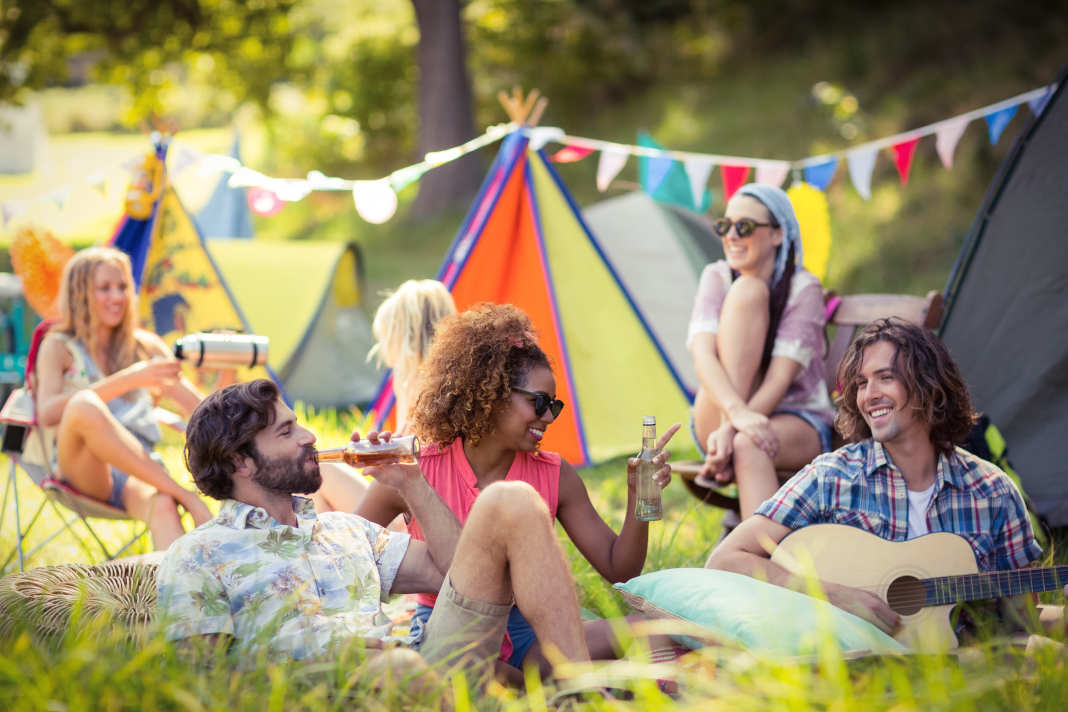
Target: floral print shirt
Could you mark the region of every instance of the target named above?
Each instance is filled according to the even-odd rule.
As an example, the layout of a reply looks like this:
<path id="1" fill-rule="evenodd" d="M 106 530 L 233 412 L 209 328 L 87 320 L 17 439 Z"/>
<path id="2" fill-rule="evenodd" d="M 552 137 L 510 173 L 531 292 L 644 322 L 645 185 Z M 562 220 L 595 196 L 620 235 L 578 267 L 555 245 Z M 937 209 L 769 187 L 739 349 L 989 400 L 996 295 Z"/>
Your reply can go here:
<path id="1" fill-rule="evenodd" d="M 261 508 L 233 500 L 225 500 L 216 518 L 181 537 L 170 547 L 158 571 L 159 611 L 167 639 L 175 640 L 199 635 L 226 634 L 234 637 L 238 653 L 262 649 L 299 659 L 327 653 L 334 644 L 356 637 L 383 639 L 391 634 L 391 622 L 381 609 L 381 601 L 388 595 L 410 540 L 408 535 L 395 533 L 349 513 L 329 512 L 317 515 L 311 500 L 294 495 L 293 505 L 298 521 L 296 528 L 280 523 Z"/>

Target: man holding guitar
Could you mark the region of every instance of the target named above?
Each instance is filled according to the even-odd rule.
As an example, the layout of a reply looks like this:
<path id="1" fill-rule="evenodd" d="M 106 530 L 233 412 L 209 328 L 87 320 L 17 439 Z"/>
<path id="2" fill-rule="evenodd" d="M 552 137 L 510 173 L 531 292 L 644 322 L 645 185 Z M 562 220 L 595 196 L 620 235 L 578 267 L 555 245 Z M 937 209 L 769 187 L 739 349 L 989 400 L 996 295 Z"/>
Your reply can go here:
<path id="1" fill-rule="evenodd" d="M 995 597 L 1063 586 L 1068 566 L 1040 588 L 998 587 L 999 576 L 973 573 L 1023 569 L 1040 555 L 1020 492 L 1010 478 L 992 464 L 954 446 L 966 436 L 976 418 L 966 386 L 946 347 L 927 329 L 896 319 L 883 319 L 868 326 L 850 347 L 839 368 L 840 395 L 835 427 L 851 444 L 820 456 L 796 474 L 733 531 L 711 554 L 705 566 L 745 574 L 805 592 L 804 578 L 782 564 L 771 553 L 789 533 L 813 525 L 847 525 L 816 528 L 798 536 L 815 542 L 810 551 L 829 601 L 893 634 L 922 606 L 981 597 Z M 919 553 L 913 549 L 897 567 L 883 550 L 862 551 L 864 532 L 870 533 L 878 545 L 915 539 L 933 532 L 949 532 L 965 539 L 974 558 L 926 575 L 973 574 L 963 586 L 987 595 L 956 596 L 958 581 L 924 578 L 925 569 L 907 570 Z M 936 553 L 945 548 L 944 534 L 920 539 Z M 870 572 L 881 567 L 894 570 L 899 579 L 889 584 Z M 820 568 L 820 556 L 831 560 L 829 568 Z M 957 643 L 950 630 L 947 646 Z M 837 540 L 823 546 L 818 540 Z M 969 548 L 961 543 L 966 559 Z"/>

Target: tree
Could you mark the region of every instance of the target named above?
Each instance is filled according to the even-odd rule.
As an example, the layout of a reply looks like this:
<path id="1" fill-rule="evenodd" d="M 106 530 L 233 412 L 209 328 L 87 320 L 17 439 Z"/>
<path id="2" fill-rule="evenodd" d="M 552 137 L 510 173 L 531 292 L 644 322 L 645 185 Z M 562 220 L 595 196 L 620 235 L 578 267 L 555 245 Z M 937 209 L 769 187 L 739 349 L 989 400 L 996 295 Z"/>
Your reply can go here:
<path id="1" fill-rule="evenodd" d="M 459 0 L 412 0 L 420 33 L 418 52 L 419 86 L 419 109 L 418 148 L 421 154 L 458 145 L 474 137 L 473 98 L 466 63 L 466 55 Z M 470 155 L 429 172 L 422 180 L 419 193 L 413 209 L 418 215 L 432 214 L 451 206 L 466 203 L 479 184 L 482 170 L 476 156 Z"/>

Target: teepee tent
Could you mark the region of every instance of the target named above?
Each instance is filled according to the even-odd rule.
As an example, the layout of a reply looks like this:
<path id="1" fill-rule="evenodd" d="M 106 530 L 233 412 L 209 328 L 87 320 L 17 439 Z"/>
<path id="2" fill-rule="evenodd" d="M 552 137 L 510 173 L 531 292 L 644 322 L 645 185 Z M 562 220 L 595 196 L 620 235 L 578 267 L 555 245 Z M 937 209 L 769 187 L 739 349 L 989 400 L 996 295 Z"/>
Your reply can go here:
<path id="1" fill-rule="evenodd" d="M 701 273 L 706 264 L 723 258 L 722 243 L 715 234 L 707 217 L 675 205 L 659 202 L 643 192 L 636 191 L 602 200 L 584 209 L 583 217 L 646 323 L 655 336 L 692 399 L 698 387 L 698 380 L 686 343 L 690 313 Z"/>
<path id="2" fill-rule="evenodd" d="M 171 344 L 186 333 L 219 329 L 250 333 L 251 329 L 221 273 L 209 254 L 192 219 L 183 206 L 167 177 L 165 165 L 168 141 L 164 139 L 157 142 L 130 189 L 127 198 L 127 210 L 110 243 L 129 254 L 138 291 L 141 323 Z M 248 370 L 254 376 L 268 376 L 280 383 L 270 368 Z"/>
<path id="3" fill-rule="evenodd" d="M 211 240 L 207 247 L 235 292 L 240 295 L 249 321 L 255 333 L 270 337 L 269 363 L 279 375 L 291 399 L 320 407 L 339 407 L 370 402 L 382 374 L 364 359 L 373 342 L 365 306 L 365 284 L 362 257 L 356 243 L 320 242 L 271 242 L 244 240 Z"/>
<path id="4" fill-rule="evenodd" d="M 546 433 L 544 447 L 579 465 L 638 450 L 642 415 L 655 415 L 662 428 L 687 419 L 689 402 L 684 386 L 653 332 L 645 322 L 598 241 L 585 224 L 560 179 L 542 153 L 531 151 L 521 131 L 506 138 L 437 276 L 450 290 L 460 311 L 482 301 L 515 304 L 531 316 L 541 344 L 553 363 L 558 397 L 568 405 Z M 392 405 L 386 380 L 375 406 L 378 417 L 384 419 Z"/>
<path id="5" fill-rule="evenodd" d="M 223 172 L 207 202 L 195 216 L 195 221 L 203 237 L 210 240 L 220 238 L 239 238 L 250 239 L 254 236 L 250 209 L 248 203 L 247 188 L 229 186 L 230 172 Z M 240 137 L 235 133 L 230 156 L 240 162 Z"/>
<path id="6" fill-rule="evenodd" d="M 1068 464 L 1058 446 L 1068 431 L 1068 243 L 1064 235 L 1068 212 L 1063 196 L 1068 189 L 1068 103 L 1066 65 L 1051 96 L 1031 107 L 1039 112 L 1020 136 L 994 179 L 945 290 L 946 306 L 941 332 L 969 386 L 977 409 L 987 414 L 1005 436 L 1009 457 L 1037 511 L 1053 526 L 1068 525 Z"/>

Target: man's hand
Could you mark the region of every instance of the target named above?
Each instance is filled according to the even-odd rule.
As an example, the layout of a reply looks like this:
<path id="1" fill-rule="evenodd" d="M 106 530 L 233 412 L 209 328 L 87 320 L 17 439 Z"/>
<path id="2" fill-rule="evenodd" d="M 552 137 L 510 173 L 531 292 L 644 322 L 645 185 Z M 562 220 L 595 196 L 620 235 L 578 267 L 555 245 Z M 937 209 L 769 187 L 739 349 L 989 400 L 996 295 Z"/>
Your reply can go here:
<path id="1" fill-rule="evenodd" d="M 825 583 L 828 601 L 843 610 L 869 621 L 889 635 L 893 635 L 901 624 L 900 616 L 889 607 L 881 598 L 869 592 L 839 584 Z"/>
<path id="2" fill-rule="evenodd" d="M 652 478 L 660 488 L 666 487 L 671 482 L 671 469 L 667 463 L 670 457 L 670 451 L 663 450 L 673 436 L 680 429 L 681 424 L 676 423 L 667 430 L 658 440 L 656 444 L 657 455 L 651 460 L 657 468 Z M 628 488 L 632 491 L 636 489 L 636 481 L 639 462 L 639 458 L 633 457 L 627 460 L 627 480 Z"/>
<path id="3" fill-rule="evenodd" d="M 403 495 L 407 486 L 423 478 L 422 472 L 418 465 L 393 463 L 384 465 L 366 467 L 362 470 L 363 474 L 369 476 Z M 373 444 L 390 441 L 392 435 L 391 431 L 370 431 L 365 437 Z M 358 431 L 354 431 L 350 437 L 353 442 L 361 441 L 361 437 Z"/>

